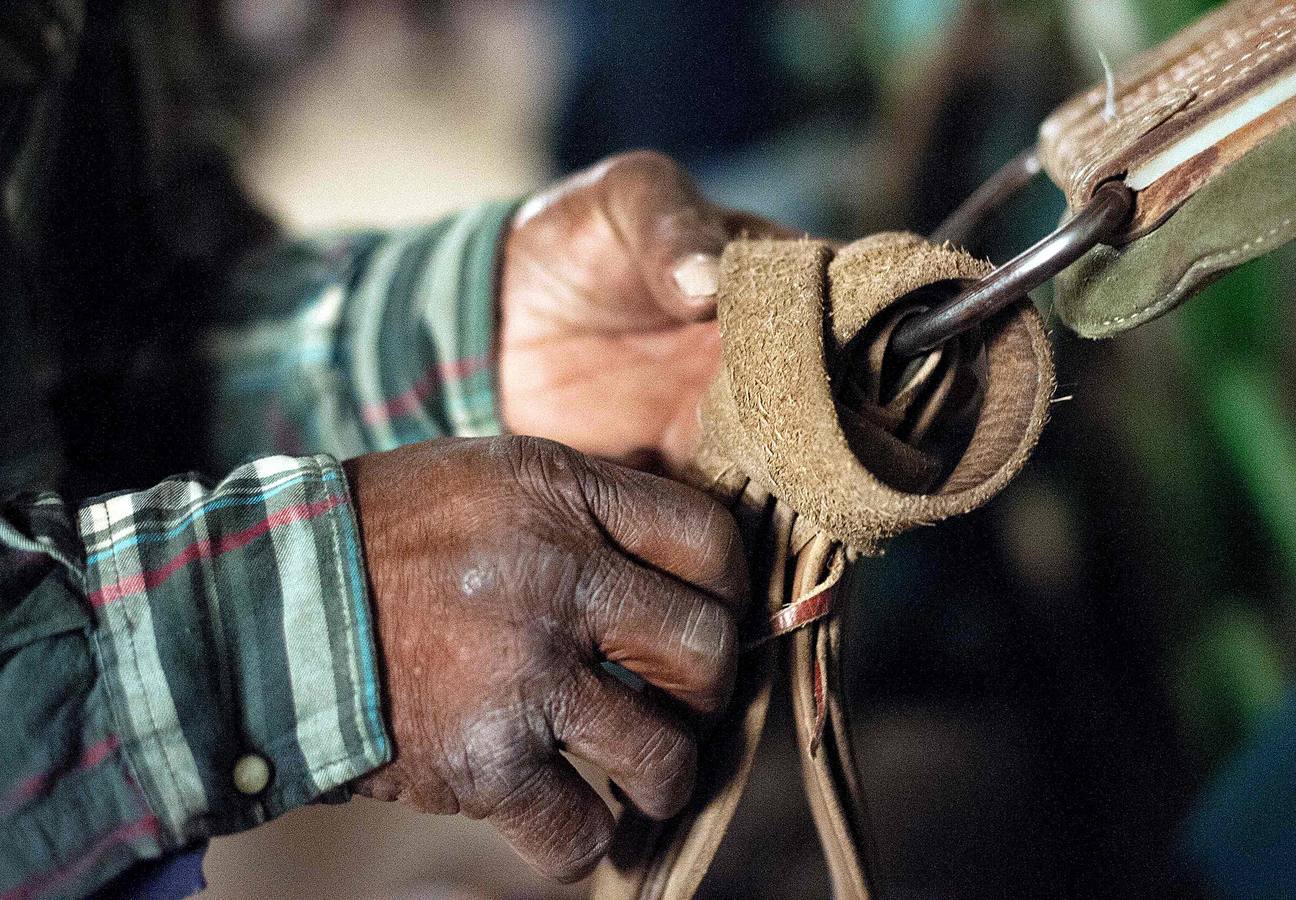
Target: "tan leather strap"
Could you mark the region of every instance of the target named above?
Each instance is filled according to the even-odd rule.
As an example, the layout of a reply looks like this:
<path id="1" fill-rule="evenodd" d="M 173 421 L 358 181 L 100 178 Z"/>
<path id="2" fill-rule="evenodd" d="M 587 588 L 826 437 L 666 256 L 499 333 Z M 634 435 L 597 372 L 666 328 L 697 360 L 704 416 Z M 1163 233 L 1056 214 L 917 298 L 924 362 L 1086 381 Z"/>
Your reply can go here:
<path id="1" fill-rule="evenodd" d="M 1296 0 L 1234 0 L 1208 13 L 1171 39 L 1118 67 L 1107 84 L 1098 84 L 1059 107 L 1041 126 L 1037 153 L 1045 170 L 1064 192 L 1072 212 L 1080 210 L 1103 182 L 1118 181 L 1133 194 L 1133 216 L 1120 234 L 1093 248 L 1055 280 L 1055 313 L 1070 329 L 1086 337 L 1108 338 L 1163 315 L 1230 270 L 1296 238 L 1295 191 L 1290 173 L 1296 154 Z"/>
<path id="2" fill-rule="evenodd" d="M 1290 0 L 1234 0 L 1209 13 L 1166 42 L 1132 59 L 1115 73 L 1112 92 L 1102 83 L 1073 98 L 1050 115 L 1040 127 L 1039 154 L 1044 168 L 1065 193 L 1071 209 L 1081 208 L 1101 182 L 1120 177 L 1138 192 L 1133 216 L 1125 237 L 1130 240 L 1150 232 L 1210 180 L 1277 131 L 1296 123 L 1296 102 L 1289 93 L 1290 80 L 1296 71 L 1296 4 Z M 1248 100 L 1261 104 L 1246 108 Z M 1182 153 L 1166 153 L 1177 146 Z"/>
<path id="3" fill-rule="evenodd" d="M 839 687 L 842 683 L 840 668 L 841 618 L 835 616 L 792 635 L 788 662 L 794 726 L 806 796 L 824 852 L 836 898 L 868 898 L 868 885 L 865 854 L 869 839 L 865 804 L 856 772 L 845 705 Z M 793 583 L 802 590 L 822 577 L 840 551 L 822 536 L 798 561 Z"/>
<path id="4" fill-rule="evenodd" d="M 862 849 L 867 835 L 843 702 L 838 694 L 841 626 L 833 598 L 849 557 L 859 552 L 879 552 L 881 539 L 915 525 L 930 523 L 981 505 L 1020 469 L 1038 437 L 1053 389 L 1051 358 L 1042 326 L 1032 309 L 1016 309 L 1002 316 L 979 338 L 966 338 L 894 373 L 883 351 L 898 302 L 933 284 L 978 277 L 986 266 L 964 253 L 930 244 L 911 235 L 886 233 L 833 252 L 827 244 L 808 241 L 739 241 L 725 249 L 718 317 L 724 343 L 724 367 L 703 408 L 705 440 L 690 479 L 730 503 L 743 531 L 760 602 L 745 627 L 751 644 L 741 661 L 737 694 L 724 722 L 704 743 L 696 795 L 680 817 L 654 824 L 632 809 L 623 814 L 613 849 L 595 879 L 595 897 L 674 898 L 691 896 L 703 878 L 741 795 L 763 728 L 775 660 L 788 674 L 807 794 L 838 897 L 868 896 Z M 952 448 L 940 446 L 955 419 L 963 422 L 967 435 Z"/>

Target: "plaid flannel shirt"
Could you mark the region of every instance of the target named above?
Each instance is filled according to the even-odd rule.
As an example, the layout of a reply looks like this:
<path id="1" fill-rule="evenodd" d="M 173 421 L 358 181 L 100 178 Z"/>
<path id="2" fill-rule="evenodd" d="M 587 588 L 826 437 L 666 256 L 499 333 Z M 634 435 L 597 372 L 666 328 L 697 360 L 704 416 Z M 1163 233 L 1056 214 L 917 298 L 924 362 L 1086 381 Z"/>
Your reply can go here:
<path id="1" fill-rule="evenodd" d="M 0 899 L 86 894 L 137 863 L 216 835 L 248 828 L 316 798 L 344 793 L 348 782 L 388 759 L 362 559 L 345 479 L 336 459 L 443 434 L 478 435 L 498 433 L 492 363 L 496 246 L 514 206 L 493 202 L 424 228 L 339 235 L 279 246 L 242 268 L 227 291 L 232 322 L 211 336 L 209 351 L 219 377 L 214 430 L 234 471 L 211 488 L 195 477 L 172 477 L 146 490 L 97 498 L 75 510 L 54 494 L 16 496 L 0 504 L 0 760 Z"/>

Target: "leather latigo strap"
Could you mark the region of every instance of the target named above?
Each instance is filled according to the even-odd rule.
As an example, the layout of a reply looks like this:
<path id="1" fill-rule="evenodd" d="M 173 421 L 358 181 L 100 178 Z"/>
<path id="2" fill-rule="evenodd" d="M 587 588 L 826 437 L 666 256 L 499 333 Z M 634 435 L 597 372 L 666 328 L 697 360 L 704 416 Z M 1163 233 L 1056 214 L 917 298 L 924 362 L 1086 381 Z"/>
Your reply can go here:
<path id="1" fill-rule="evenodd" d="M 1132 240 L 1151 231 L 1205 184 L 1273 134 L 1296 123 L 1296 100 L 1292 100 L 1288 81 L 1296 71 L 1296 4 L 1287 0 L 1235 0 L 1211 12 L 1163 44 L 1134 58 L 1115 73 L 1112 96 L 1101 83 L 1064 104 L 1045 120 L 1039 131 L 1039 156 L 1044 169 L 1063 190 L 1072 209 L 1081 208 L 1101 183 L 1119 177 L 1137 191 L 1135 210 L 1124 239 Z"/>
<path id="2" fill-rule="evenodd" d="M 765 722 L 775 667 L 787 672 L 806 792 L 838 897 L 867 897 L 864 805 L 854 767 L 845 705 L 840 695 L 842 579 L 848 560 L 860 553 L 878 553 L 885 537 L 975 508 L 990 498 L 1023 466 L 1040 433 L 1054 385 L 1049 345 L 1037 315 L 1027 306 L 1006 312 L 982 330 L 907 364 L 895 364 L 885 355 L 886 340 L 898 320 L 932 286 L 978 278 L 987 267 L 961 251 L 939 247 L 907 234 L 882 234 L 835 251 L 825 243 L 806 241 L 738 241 L 723 256 L 719 314 L 725 364 L 704 405 L 705 438 L 690 479 L 731 505 L 745 537 L 755 592 L 734 701 L 721 724 L 704 740 L 697 792 L 684 812 L 666 823 L 651 822 L 631 808 L 623 814 L 612 850 L 595 877 L 595 897 L 675 898 L 692 896 L 706 873 L 741 796 Z"/>

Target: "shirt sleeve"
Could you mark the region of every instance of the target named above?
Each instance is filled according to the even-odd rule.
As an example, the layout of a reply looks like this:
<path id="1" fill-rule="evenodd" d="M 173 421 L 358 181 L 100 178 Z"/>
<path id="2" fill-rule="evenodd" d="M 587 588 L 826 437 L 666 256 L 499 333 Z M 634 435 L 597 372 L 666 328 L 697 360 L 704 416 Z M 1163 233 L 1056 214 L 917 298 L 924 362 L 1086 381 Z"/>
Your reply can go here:
<path id="1" fill-rule="evenodd" d="M 221 303 L 221 323 L 207 343 L 216 383 L 212 436 L 219 460 L 229 465 L 265 452 L 324 452 L 343 458 L 444 435 L 477 436 L 499 434 L 495 357 L 497 269 L 500 240 L 518 204 L 490 201 L 430 225 L 397 230 L 333 233 L 281 244 L 246 262 L 232 278 Z"/>
<path id="2" fill-rule="evenodd" d="M 148 490 L 99 498 L 74 511 L 54 495 L 18 497 L 0 504 L 0 721 L 0 899 L 84 895 L 137 863 L 221 834 L 246 829 L 312 799 L 345 790 L 346 783 L 390 759 L 390 748 L 381 717 L 375 651 L 355 524 L 343 471 L 329 456 L 263 458 L 239 467 L 212 489 L 192 478 L 171 478 Z"/>

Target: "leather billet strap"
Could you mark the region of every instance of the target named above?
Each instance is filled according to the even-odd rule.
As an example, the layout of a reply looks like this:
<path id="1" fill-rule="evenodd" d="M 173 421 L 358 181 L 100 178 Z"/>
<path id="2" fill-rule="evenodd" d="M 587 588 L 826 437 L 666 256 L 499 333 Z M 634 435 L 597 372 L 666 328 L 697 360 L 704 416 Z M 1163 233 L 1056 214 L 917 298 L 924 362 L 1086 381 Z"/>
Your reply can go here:
<path id="1" fill-rule="evenodd" d="M 1059 281 L 1057 310 L 1065 323 L 1084 336 L 1103 337 L 1131 328 L 1176 306 L 1215 276 L 1296 237 L 1295 192 L 1291 176 L 1296 158 L 1296 3 L 1291 0 L 1232 0 L 1197 21 L 1165 43 L 1138 56 L 1114 72 L 1111 86 L 1100 84 L 1066 102 L 1040 126 L 1038 152 L 1043 168 L 1063 191 L 1072 210 L 1080 209 L 1104 181 L 1120 180 L 1136 194 L 1130 222 L 1113 246 L 1094 248 L 1083 267 Z M 1173 224 L 1173 233 L 1146 247 L 1139 244 Z"/>
<path id="2" fill-rule="evenodd" d="M 885 354 L 887 336 L 898 318 L 930 288 L 979 278 L 988 266 L 962 252 L 905 234 L 882 234 L 839 249 L 814 241 L 737 241 L 724 251 L 718 312 L 725 362 L 703 408 L 704 441 L 690 479 L 730 505 L 744 535 L 755 588 L 734 700 L 723 721 L 704 739 L 696 793 L 683 813 L 666 823 L 652 822 L 630 808 L 622 817 L 615 842 L 595 881 L 595 897 L 674 898 L 691 896 L 705 875 L 743 790 L 764 725 L 774 670 L 784 669 L 790 687 L 806 792 L 838 897 L 868 896 L 863 850 L 868 835 L 839 684 L 841 577 L 848 559 L 859 553 L 879 553 L 885 537 L 975 508 L 990 498 L 1023 466 L 1041 431 L 1054 384 L 1048 340 L 1035 310 L 1021 305 L 996 318 L 979 335 L 967 337 L 900 366 Z"/>

